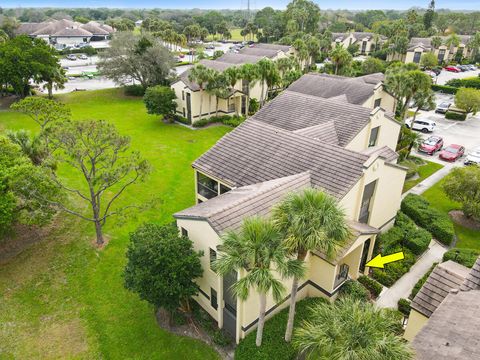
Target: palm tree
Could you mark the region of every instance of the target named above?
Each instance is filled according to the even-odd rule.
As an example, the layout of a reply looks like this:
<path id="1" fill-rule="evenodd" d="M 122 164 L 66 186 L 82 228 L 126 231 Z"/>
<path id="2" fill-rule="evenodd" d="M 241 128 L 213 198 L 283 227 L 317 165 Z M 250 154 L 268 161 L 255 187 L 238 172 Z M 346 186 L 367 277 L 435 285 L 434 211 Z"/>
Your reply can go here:
<path id="1" fill-rule="evenodd" d="M 275 277 L 274 271 L 283 276 L 289 277 L 293 275 L 302 276 L 304 272 L 303 266 L 296 260 L 288 259 L 285 249 L 282 244 L 282 238 L 278 229 L 270 220 L 254 217 L 244 220 L 239 232 L 231 231 L 222 236 L 223 242 L 218 260 L 214 262 L 214 267 L 218 274 L 224 276 L 234 271 L 246 272 L 243 276 L 232 285 L 232 291 L 238 298 L 244 301 L 248 298 L 251 289 L 255 289 L 258 293 L 260 302 L 256 342 L 257 347 L 261 345 L 266 311 L 266 302 L 267 294 L 272 292 L 274 300 L 278 303 L 282 299 L 285 289 L 281 281 Z"/>
<path id="2" fill-rule="evenodd" d="M 431 39 L 432 48 L 437 49 L 442 45 L 442 38 L 438 36 L 433 36 Z"/>
<path id="3" fill-rule="evenodd" d="M 273 221 L 278 225 L 284 236 L 284 243 L 290 255 L 296 256 L 297 260 L 303 263 L 309 251 L 317 250 L 323 253 L 329 258 L 333 258 L 336 254 L 337 250 L 342 247 L 350 236 L 349 228 L 343 211 L 335 199 L 323 192 L 313 189 L 307 189 L 302 192 L 291 194 L 273 210 Z M 291 339 L 295 312 L 296 297 L 300 278 L 294 277 L 292 284 L 289 314 L 285 338 L 288 343 Z"/>
<path id="4" fill-rule="evenodd" d="M 228 99 L 231 92 L 226 76 L 222 73 L 216 71 L 212 71 L 211 78 L 207 84 L 206 91 L 215 96 L 216 105 L 215 116 L 218 117 L 219 99 Z"/>
<path id="5" fill-rule="evenodd" d="M 395 317 L 392 311 L 376 308 L 374 304 L 345 297 L 336 301 L 332 304 L 324 303 L 319 304 L 312 308 L 310 316 L 295 333 L 294 346 L 309 358 L 316 359 L 355 360 L 410 360 L 415 358 L 412 350 L 399 334 L 399 319 Z"/>
<path id="6" fill-rule="evenodd" d="M 248 63 L 243 65 L 242 65 L 240 69 L 240 77 L 243 81 L 247 82 L 247 88 L 246 92 L 247 97 L 246 106 L 246 114 L 244 115 L 248 116 L 249 112 L 250 94 L 250 90 L 253 85 L 257 82 L 259 78 L 258 67 L 257 65 Z"/>
<path id="7" fill-rule="evenodd" d="M 225 69 L 223 73 L 225 80 L 231 91 L 232 92 L 233 92 L 236 84 L 241 77 L 241 72 L 239 68 L 235 67 L 230 67 L 226 69 Z M 236 106 L 235 109 L 236 115 L 238 115 L 238 110 Z"/>
<path id="8" fill-rule="evenodd" d="M 429 87 L 428 89 L 420 91 L 415 94 L 413 98 L 415 106 L 416 106 L 416 110 L 414 114 L 412 122 L 414 122 L 416 118 L 418 111 L 423 108 L 427 107 L 432 110 L 435 106 L 435 94 Z"/>
<path id="9" fill-rule="evenodd" d="M 446 39 L 445 44 L 446 46 L 455 48 L 458 47 L 461 41 L 459 37 L 459 36 L 454 33 L 453 33 Z"/>
<path id="10" fill-rule="evenodd" d="M 188 76 L 188 80 L 194 82 L 199 86 L 200 92 L 200 120 L 202 116 L 203 102 L 203 94 L 206 85 L 212 76 L 212 70 L 208 68 L 201 64 L 198 64 L 190 70 L 190 74 Z"/>
<path id="11" fill-rule="evenodd" d="M 294 41 L 293 46 L 297 52 L 297 57 L 300 63 L 302 68 L 303 68 L 304 63 L 308 58 L 309 54 L 308 53 L 308 49 L 306 44 L 302 39 L 298 39 Z"/>
<path id="12" fill-rule="evenodd" d="M 313 36 L 310 36 L 306 41 L 306 46 L 309 60 L 308 67 L 310 70 L 311 65 L 314 64 L 320 53 L 320 42 L 318 38 Z"/>
<path id="13" fill-rule="evenodd" d="M 260 101 L 262 107 L 265 101 L 268 96 L 269 89 L 280 81 L 280 76 L 277 68 L 274 62 L 266 58 L 261 60 L 257 63 L 258 67 L 258 75 L 260 82 L 261 80 L 262 88 L 261 98 Z M 268 86 L 265 93 L 265 83 Z"/>
<path id="14" fill-rule="evenodd" d="M 341 68 L 350 64 L 352 60 L 352 55 L 344 48 L 340 44 L 336 44 L 338 45 L 331 51 L 329 55 L 330 59 L 334 65 L 335 69 L 334 74 L 337 75 L 340 68 Z"/>

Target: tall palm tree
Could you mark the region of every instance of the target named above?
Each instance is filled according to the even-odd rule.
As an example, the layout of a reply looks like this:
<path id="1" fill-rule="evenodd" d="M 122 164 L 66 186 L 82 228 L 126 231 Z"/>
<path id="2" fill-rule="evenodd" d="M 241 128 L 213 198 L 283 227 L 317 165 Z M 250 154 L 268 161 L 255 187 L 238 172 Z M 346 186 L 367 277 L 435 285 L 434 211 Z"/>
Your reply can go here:
<path id="1" fill-rule="evenodd" d="M 212 70 L 208 68 L 201 64 L 198 64 L 190 70 L 188 77 L 189 81 L 195 82 L 199 86 L 200 92 L 200 120 L 202 116 L 203 102 L 203 95 L 206 85 L 212 76 Z"/>
<path id="2" fill-rule="evenodd" d="M 358 360 L 410 360 L 415 358 L 412 350 L 399 334 L 399 319 L 394 316 L 392 311 L 376 308 L 374 304 L 345 297 L 331 304 L 321 303 L 312 308 L 310 316 L 295 333 L 294 346 L 309 358 L 313 359 Z"/>
<path id="3" fill-rule="evenodd" d="M 235 282 L 231 288 L 234 294 L 243 301 L 247 299 L 252 288 L 258 292 L 260 303 L 256 342 L 257 347 L 261 345 L 265 320 L 267 294 L 272 292 L 274 300 L 278 303 L 282 299 L 285 289 L 281 281 L 275 277 L 274 272 L 278 272 L 281 276 L 303 275 L 304 269 L 299 262 L 288 258 L 285 249 L 282 244 L 282 238 L 278 229 L 271 220 L 255 217 L 244 220 L 239 232 L 231 231 L 222 236 L 223 242 L 218 260 L 214 263 L 214 267 L 218 274 L 224 276 L 234 271 L 244 271 L 245 275 Z"/>
<path id="4" fill-rule="evenodd" d="M 435 94 L 430 88 L 422 90 L 416 93 L 413 98 L 416 109 L 413 117 L 412 122 L 414 122 L 418 113 L 420 109 L 428 107 L 429 109 L 433 109 L 435 106 Z"/>
<path id="5" fill-rule="evenodd" d="M 247 63 L 247 64 L 242 65 L 240 69 L 240 75 L 239 75 L 241 79 L 247 82 L 247 91 L 246 96 L 247 94 L 246 105 L 246 114 L 244 115 L 248 116 L 249 112 L 250 94 L 251 87 L 258 81 L 259 77 L 258 66 L 255 64 L 251 64 Z"/>
<path id="6" fill-rule="evenodd" d="M 452 33 L 445 41 L 445 45 L 449 47 L 453 47 L 454 48 L 458 47 L 461 41 L 459 37 L 459 36 L 454 33 Z"/>
<path id="7" fill-rule="evenodd" d="M 352 55 L 344 48 L 340 44 L 336 44 L 338 45 L 331 51 L 329 55 L 330 59 L 334 65 L 335 69 L 334 73 L 336 76 L 341 68 L 350 64 L 352 60 Z"/>
<path id="8" fill-rule="evenodd" d="M 277 68 L 274 62 L 266 58 L 261 60 L 257 63 L 258 67 L 258 77 L 261 82 L 262 88 L 261 98 L 260 101 L 262 107 L 265 101 L 268 96 L 269 89 L 280 81 L 280 76 Z M 267 88 L 265 92 L 265 84 Z"/>
<path id="9" fill-rule="evenodd" d="M 431 43 L 433 47 L 433 48 L 438 49 L 442 44 L 442 38 L 438 36 L 433 36 L 431 39 Z"/>
<path id="10" fill-rule="evenodd" d="M 314 64 L 320 53 L 320 42 L 318 38 L 313 36 L 310 36 L 306 41 L 306 47 L 307 49 L 309 62 L 308 63 L 308 69 L 310 69 L 311 65 Z"/>
<path id="11" fill-rule="evenodd" d="M 273 210 L 273 219 L 280 229 L 284 237 L 284 243 L 290 255 L 295 256 L 297 260 L 303 263 L 309 251 L 317 250 L 323 253 L 329 258 L 333 258 L 336 254 L 337 250 L 342 247 L 350 236 L 350 232 L 343 210 L 334 198 L 321 191 L 313 189 L 306 189 L 302 192 L 290 194 Z M 285 338 L 287 342 L 291 340 L 295 313 L 296 297 L 300 278 L 294 277 L 292 284 L 289 314 Z"/>
<path id="12" fill-rule="evenodd" d="M 293 44 L 293 46 L 297 52 L 297 57 L 300 63 L 302 68 L 305 64 L 305 61 L 308 59 L 309 55 L 307 46 L 305 42 L 301 39 L 296 39 Z"/>

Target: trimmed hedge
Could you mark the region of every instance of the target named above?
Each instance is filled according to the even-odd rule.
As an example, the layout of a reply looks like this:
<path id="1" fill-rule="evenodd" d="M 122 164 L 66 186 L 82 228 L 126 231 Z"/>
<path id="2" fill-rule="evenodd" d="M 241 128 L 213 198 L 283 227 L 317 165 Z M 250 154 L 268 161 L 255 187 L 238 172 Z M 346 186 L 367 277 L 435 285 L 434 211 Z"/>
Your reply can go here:
<path id="1" fill-rule="evenodd" d="M 446 252 L 443 256 L 443 261 L 451 260 L 456 262 L 469 268 L 473 267 L 474 264 L 477 258 L 480 254 L 480 250 L 475 249 L 461 248 L 453 248 Z"/>
<path id="2" fill-rule="evenodd" d="M 458 88 L 452 86 L 440 85 L 436 85 L 434 84 L 430 86 L 433 91 L 436 91 L 448 94 L 456 94 L 456 93 L 458 90 Z"/>
<path id="3" fill-rule="evenodd" d="M 449 246 L 452 242 L 455 234 L 453 224 L 449 217 L 438 210 L 431 207 L 429 202 L 421 196 L 413 194 L 408 194 L 401 203 L 401 210 L 413 220 L 414 220 L 416 224 L 428 230 L 432 234 L 434 238 L 443 243 Z"/>
<path id="4" fill-rule="evenodd" d="M 445 114 L 445 118 L 451 120 L 455 120 L 462 121 L 466 120 L 467 114 L 463 112 L 449 111 L 448 110 Z"/>
<path id="5" fill-rule="evenodd" d="M 438 263 L 434 263 L 431 267 L 417 282 L 411 292 L 409 296 L 409 299 L 413 300 L 413 299 L 426 281 L 429 276 Z"/>
<path id="6" fill-rule="evenodd" d="M 339 294 L 340 297 L 347 296 L 351 297 L 357 300 L 366 301 L 368 301 L 369 297 L 369 292 L 366 287 L 359 282 L 360 281 L 351 280 L 347 280 L 342 286 L 340 289 Z"/>
<path id="7" fill-rule="evenodd" d="M 125 95 L 130 96 L 132 96 L 143 97 L 146 89 L 144 89 L 142 85 L 136 84 L 134 85 L 130 85 L 124 86 L 124 91 Z"/>
<path id="8" fill-rule="evenodd" d="M 177 114 L 174 114 L 172 117 L 173 121 L 176 121 L 187 125 L 191 125 L 191 121 L 188 119 L 184 117 Z"/>
<path id="9" fill-rule="evenodd" d="M 372 270 L 372 277 L 379 282 L 385 286 L 388 287 L 392 286 L 396 281 L 409 271 L 411 267 L 415 264 L 416 258 L 414 254 L 407 249 L 403 250 L 405 258 L 401 261 L 397 261 L 386 265 L 384 269 L 380 269 L 376 268 Z"/>
<path id="10" fill-rule="evenodd" d="M 287 307 L 266 321 L 263 335 L 262 346 L 258 348 L 255 344 L 256 336 L 256 331 L 254 330 L 247 335 L 238 345 L 235 350 L 235 360 L 269 360 L 273 359 L 278 360 L 293 360 L 297 358 L 297 351 L 293 348 L 292 344 L 284 341 L 284 337 L 288 318 L 288 314 L 289 308 Z M 301 301 L 296 304 L 296 311 L 294 327 L 298 327 L 302 321 L 307 319 L 310 312 L 310 308 L 319 303 L 328 301 L 322 298 L 308 298 Z"/>
<path id="11" fill-rule="evenodd" d="M 409 316 L 411 309 L 411 305 L 409 300 L 402 298 L 401 297 L 398 301 L 397 306 L 398 304 L 398 310 L 403 314 L 406 316 Z"/>
<path id="12" fill-rule="evenodd" d="M 458 88 L 464 87 L 471 88 L 480 89 L 480 78 L 478 77 L 472 77 L 470 78 L 458 79 L 454 79 L 450 80 L 446 83 L 446 87 L 447 86 Z"/>
<path id="13" fill-rule="evenodd" d="M 360 284 L 361 284 L 369 291 L 373 298 L 377 298 L 380 294 L 383 288 L 381 284 L 375 280 L 367 276 L 363 275 L 357 279 Z"/>
<path id="14" fill-rule="evenodd" d="M 236 127 L 242 123 L 245 119 L 246 118 L 239 116 L 235 115 L 233 116 L 225 115 L 223 116 L 213 117 L 201 119 L 193 123 L 192 126 L 197 128 L 206 126 L 210 124 L 219 123 L 221 123 L 228 126 L 235 127 Z"/>

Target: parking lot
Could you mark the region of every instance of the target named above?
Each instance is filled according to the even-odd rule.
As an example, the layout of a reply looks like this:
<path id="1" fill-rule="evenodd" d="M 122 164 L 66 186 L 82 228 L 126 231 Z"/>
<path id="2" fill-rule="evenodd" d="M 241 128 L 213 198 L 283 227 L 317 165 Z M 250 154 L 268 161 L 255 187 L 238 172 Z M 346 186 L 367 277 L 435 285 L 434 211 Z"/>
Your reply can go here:
<path id="1" fill-rule="evenodd" d="M 468 118 L 464 121 L 455 121 L 445 119 L 445 114 L 438 114 L 434 110 L 430 111 L 420 111 L 416 119 L 426 119 L 433 120 L 437 124 L 435 130 L 429 134 L 421 134 L 425 138 L 431 135 L 441 136 L 443 138 L 445 146 L 452 144 L 456 144 L 463 145 L 466 149 L 466 153 L 472 149 L 480 146 L 480 114 Z M 453 103 L 453 95 L 443 94 L 437 94 L 436 99 L 437 104 L 446 101 Z M 422 153 L 416 152 L 416 155 L 427 158 L 427 159 L 443 163 L 443 161 L 438 159 L 438 153 L 432 156 L 426 155 Z M 463 163 L 463 159 L 457 161 Z"/>
<path id="2" fill-rule="evenodd" d="M 479 76 L 480 72 L 480 70 L 462 72 L 458 73 L 446 71 L 447 70 L 442 70 L 441 72 L 436 78 L 432 79 L 435 84 L 441 85 L 445 85 L 447 81 L 451 80 L 452 79 L 458 79 L 470 77 L 475 77 Z"/>

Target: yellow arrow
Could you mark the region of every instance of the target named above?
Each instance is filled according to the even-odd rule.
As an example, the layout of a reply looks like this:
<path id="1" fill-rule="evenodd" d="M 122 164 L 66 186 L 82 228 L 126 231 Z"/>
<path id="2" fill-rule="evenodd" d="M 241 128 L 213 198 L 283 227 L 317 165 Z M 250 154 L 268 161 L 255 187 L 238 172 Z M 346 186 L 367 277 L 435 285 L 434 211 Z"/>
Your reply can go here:
<path id="1" fill-rule="evenodd" d="M 384 256 L 380 254 L 371 260 L 366 264 L 367 267 L 384 268 L 385 264 L 401 260 L 405 259 L 404 258 L 404 253 L 402 252 L 398 252 L 396 253 Z"/>

